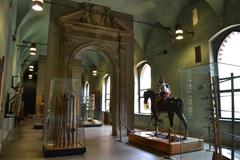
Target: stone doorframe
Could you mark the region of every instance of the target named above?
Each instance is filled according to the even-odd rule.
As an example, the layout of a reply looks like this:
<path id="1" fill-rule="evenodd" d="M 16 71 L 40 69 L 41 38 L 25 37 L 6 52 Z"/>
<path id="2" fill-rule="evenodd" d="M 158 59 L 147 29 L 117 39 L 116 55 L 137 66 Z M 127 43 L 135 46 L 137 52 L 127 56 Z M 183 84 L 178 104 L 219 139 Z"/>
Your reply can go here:
<path id="1" fill-rule="evenodd" d="M 78 11 L 58 17 L 58 21 L 55 25 L 51 25 L 49 30 L 58 31 L 59 35 L 51 35 L 56 37 L 55 40 L 49 40 L 48 57 L 53 57 L 53 54 L 60 56 L 58 59 L 57 65 L 51 64 L 50 60 L 51 58 L 48 59 L 47 67 L 58 67 L 56 76 L 63 77 L 71 77 L 71 66 L 75 64 L 77 55 L 82 53 L 83 50 L 91 48 L 103 52 L 109 61 L 112 68 L 111 87 L 111 95 L 112 119 L 112 136 L 120 135 L 120 130 L 122 135 L 126 135 L 128 129 L 134 129 L 134 80 L 133 57 L 133 25 L 132 16 L 110 10 L 110 9 L 102 6 L 86 3 L 82 3 L 80 9 Z M 50 75 L 49 72 L 48 78 L 52 77 L 53 79 L 54 74 Z M 50 14 L 50 20 L 53 19 Z M 59 47 L 54 49 L 50 47 Z M 124 19 L 117 17 L 125 17 Z M 48 39 L 54 39 L 53 37 Z M 57 50 L 60 53 L 56 53 Z"/>

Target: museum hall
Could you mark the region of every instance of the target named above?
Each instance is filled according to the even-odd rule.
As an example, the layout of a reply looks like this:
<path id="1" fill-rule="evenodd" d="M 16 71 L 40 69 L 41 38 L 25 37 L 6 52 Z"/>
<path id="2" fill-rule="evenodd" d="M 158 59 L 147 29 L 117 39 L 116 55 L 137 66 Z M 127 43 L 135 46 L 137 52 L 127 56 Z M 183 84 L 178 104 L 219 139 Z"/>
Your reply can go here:
<path id="1" fill-rule="evenodd" d="M 240 23 L 240 0 L 0 0 L 0 154 L 0 160 L 132 160 L 240 160 Z"/>

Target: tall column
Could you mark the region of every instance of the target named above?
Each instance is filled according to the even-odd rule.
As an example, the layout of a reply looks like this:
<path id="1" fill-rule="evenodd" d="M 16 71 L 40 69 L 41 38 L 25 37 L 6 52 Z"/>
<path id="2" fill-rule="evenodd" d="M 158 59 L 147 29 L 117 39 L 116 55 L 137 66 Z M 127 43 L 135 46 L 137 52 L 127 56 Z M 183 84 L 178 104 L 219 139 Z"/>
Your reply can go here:
<path id="1" fill-rule="evenodd" d="M 44 95 L 44 91 L 45 87 L 46 77 L 45 78 L 46 74 L 45 75 L 46 71 L 46 56 L 41 55 L 39 56 L 38 65 L 38 69 L 37 84 L 37 94 L 35 95 L 40 96 Z"/>
<path id="2" fill-rule="evenodd" d="M 133 65 L 133 59 L 132 48 L 128 46 L 129 42 L 131 44 L 132 42 L 130 36 L 127 34 L 120 34 L 119 41 L 119 85 L 119 100 L 119 106 L 117 110 L 118 115 L 116 116 L 118 120 L 118 124 L 119 132 L 118 134 L 122 134 L 119 136 L 126 136 L 127 134 L 127 130 L 133 129 L 134 127 L 134 108 L 133 104 L 134 98 L 133 94 L 134 90 L 134 79 L 133 72 L 134 74 Z"/>
<path id="3" fill-rule="evenodd" d="M 82 68 L 81 70 L 82 66 L 82 61 L 80 60 L 72 60 L 70 66 L 71 71 L 71 75 L 72 79 L 76 79 L 80 81 L 81 80 Z"/>

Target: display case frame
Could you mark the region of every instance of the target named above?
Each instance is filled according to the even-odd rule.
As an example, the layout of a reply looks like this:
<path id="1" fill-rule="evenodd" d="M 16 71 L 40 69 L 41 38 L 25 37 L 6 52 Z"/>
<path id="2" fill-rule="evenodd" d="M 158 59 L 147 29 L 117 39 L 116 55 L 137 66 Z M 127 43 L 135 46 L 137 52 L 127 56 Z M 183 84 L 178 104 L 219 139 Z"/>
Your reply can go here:
<path id="1" fill-rule="evenodd" d="M 85 136 L 83 124 L 83 119 L 84 115 L 81 109 L 81 96 L 80 92 L 81 88 L 80 81 L 76 79 L 68 79 L 56 78 L 51 81 L 50 91 L 48 100 L 48 104 L 45 109 L 44 124 L 43 137 L 44 141 L 43 148 L 44 156 L 47 157 L 62 156 L 69 155 L 82 154 L 86 152 L 85 140 Z"/>

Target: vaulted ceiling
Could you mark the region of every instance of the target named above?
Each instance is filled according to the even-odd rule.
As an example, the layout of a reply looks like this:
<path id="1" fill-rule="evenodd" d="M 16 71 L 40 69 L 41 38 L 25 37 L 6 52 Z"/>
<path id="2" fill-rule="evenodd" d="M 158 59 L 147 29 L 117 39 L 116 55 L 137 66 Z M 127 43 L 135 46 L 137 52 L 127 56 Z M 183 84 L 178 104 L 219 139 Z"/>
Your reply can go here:
<path id="1" fill-rule="evenodd" d="M 134 16 L 134 38 L 138 45 L 143 49 L 147 39 L 148 35 L 153 28 L 153 25 L 139 23 L 139 21 L 147 23 L 156 24 L 156 23 L 173 29 L 177 22 L 179 15 L 184 8 L 190 3 L 195 0 L 90 0 L 90 4 L 93 3 L 109 7 L 113 10 L 130 14 Z M 31 9 L 31 0 L 15 0 L 18 9 L 17 12 L 17 26 L 16 30 L 21 40 L 25 40 L 43 43 L 47 43 L 48 35 L 48 29 L 50 8 L 50 4 L 44 4 L 44 11 L 40 12 L 36 12 Z M 215 12 L 217 16 L 223 14 L 226 0 L 205 0 Z M 46 54 L 46 48 L 42 47 L 40 50 L 40 54 Z M 71 0 L 77 2 L 89 2 L 85 0 Z M 58 1 L 61 2 L 61 0 Z"/>
<path id="2" fill-rule="evenodd" d="M 82 60 L 82 65 L 88 67 L 92 68 L 97 67 L 101 65 L 101 62 L 105 62 L 106 64 L 107 60 L 102 56 L 104 54 L 100 52 L 102 51 L 99 51 L 91 49 L 86 49 L 88 50 L 84 50 L 81 54 L 79 54 L 74 58 Z"/>

